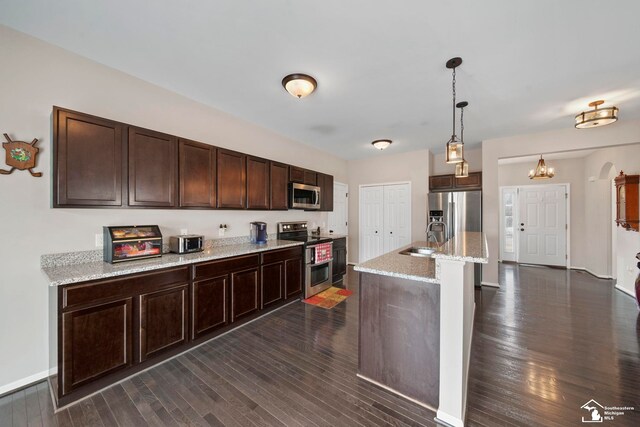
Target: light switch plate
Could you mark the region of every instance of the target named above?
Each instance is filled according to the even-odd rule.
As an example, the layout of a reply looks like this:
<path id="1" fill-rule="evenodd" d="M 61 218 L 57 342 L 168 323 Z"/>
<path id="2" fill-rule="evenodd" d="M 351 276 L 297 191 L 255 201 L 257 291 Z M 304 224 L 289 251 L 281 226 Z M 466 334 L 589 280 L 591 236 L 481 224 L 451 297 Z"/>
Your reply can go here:
<path id="1" fill-rule="evenodd" d="M 103 237 L 104 237 L 103 234 L 95 234 L 95 247 L 103 247 L 103 242 L 104 244 Z"/>
<path id="2" fill-rule="evenodd" d="M 223 228 L 219 228 L 218 233 L 219 237 L 224 237 L 225 233 L 225 229 Z"/>

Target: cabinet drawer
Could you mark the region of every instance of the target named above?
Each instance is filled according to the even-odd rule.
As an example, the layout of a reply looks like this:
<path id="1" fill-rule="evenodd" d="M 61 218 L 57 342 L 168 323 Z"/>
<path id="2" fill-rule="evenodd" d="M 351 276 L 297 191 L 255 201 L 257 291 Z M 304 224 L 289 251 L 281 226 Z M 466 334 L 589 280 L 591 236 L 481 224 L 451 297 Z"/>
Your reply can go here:
<path id="1" fill-rule="evenodd" d="M 265 264 L 281 261 L 288 259 L 297 258 L 302 257 L 303 254 L 302 249 L 303 245 L 299 245 L 299 246 L 277 250 L 270 251 L 262 253 L 262 263 Z"/>
<path id="2" fill-rule="evenodd" d="M 88 304 L 98 303 L 112 300 L 127 296 L 131 296 L 162 289 L 177 283 L 186 283 L 189 279 L 189 267 L 182 267 L 145 274 L 130 275 L 120 279 L 106 280 L 86 283 L 68 286 L 62 289 L 62 309 L 65 311 L 72 308 Z"/>
<path id="3" fill-rule="evenodd" d="M 346 248 L 346 238 L 339 238 L 333 240 L 333 248 Z"/>
<path id="4" fill-rule="evenodd" d="M 203 263 L 195 265 L 194 280 L 200 280 L 212 277 L 216 277 L 233 272 L 258 267 L 260 263 L 260 254 L 253 254 L 251 255 L 236 257 L 222 260 Z"/>

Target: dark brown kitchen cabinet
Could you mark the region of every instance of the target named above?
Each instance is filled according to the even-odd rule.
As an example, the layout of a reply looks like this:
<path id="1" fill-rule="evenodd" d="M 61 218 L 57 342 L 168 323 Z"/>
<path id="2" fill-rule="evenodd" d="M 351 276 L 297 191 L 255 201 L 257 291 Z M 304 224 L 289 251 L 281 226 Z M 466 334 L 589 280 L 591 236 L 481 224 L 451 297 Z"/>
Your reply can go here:
<path id="1" fill-rule="evenodd" d="M 132 365 L 132 317 L 133 297 L 127 297 L 118 300 L 62 313 L 61 320 L 60 359 L 61 368 L 60 394 L 65 395 L 84 384 L 128 367 Z"/>
<path id="2" fill-rule="evenodd" d="M 216 148 L 210 145 L 183 139 L 179 139 L 179 195 L 180 207 L 195 208 L 216 208 Z"/>
<path id="3" fill-rule="evenodd" d="M 140 295 L 139 307 L 139 333 L 138 360 L 142 361 L 183 344 L 188 341 L 188 282 L 160 291 L 147 293 Z"/>
<path id="4" fill-rule="evenodd" d="M 343 277 L 347 272 L 347 253 L 346 238 L 333 239 L 333 275 L 332 279 L 334 283 L 341 281 Z"/>
<path id="5" fill-rule="evenodd" d="M 288 165 L 271 161 L 270 164 L 270 202 L 269 209 L 274 210 L 288 210 L 288 183 L 289 167 Z"/>
<path id="6" fill-rule="evenodd" d="M 290 166 L 289 169 L 289 182 L 304 183 L 305 181 L 305 169 L 298 167 L 294 166 Z"/>
<path id="7" fill-rule="evenodd" d="M 284 261 L 281 261 L 261 266 L 261 292 L 262 308 L 269 306 L 283 300 L 284 270 Z"/>
<path id="8" fill-rule="evenodd" d="M 333 211 L 333 207 L 334 197 L 333 198 L 334 183 L 333 176 L 325 174 L 319 173 L 317 175 L 318 185 L 321 190 L 321 211 L 325 211 L 329 212 Z"/>
<path id="9" fill-rule="evenodd" d="M 54 107 L 53 114 L 53 207 L 121 207 L 123 203 L 122 185 L 123 179 L 123 156 L 125 133 L 125 126 L 116 122 Z"/>
<path id="10" fill-rule="evenodd" d="M 192 292 L 192 339 L 196 339 L 224 326 L 228 324 L 227 304 L 228 286 L 228 274 L 194 282 Z"/>
<path id="11" fill-rule="evenodd" d="M 178 154 L 177 137 L 141 128 L 129 127 L 128 134 L 128 173 L 129 205 L 143 207 L 177 207 L 177 178 Z"/>
<path id="12" fill-rule="evenodd" d="M 259 268 L 255 267 L 250 269 L 231 273 L 231 289 L 230 293 L 231 297 L 231 321 L 234 322 L 241 318 L 257 312 L 260 308 L 260 289 Z"/>
<path id="13" fill-rule="evenodd" d="M 317 172 L 305 169 L 304 172 L 304 182 L 302 183 L 309 185 L 318 185 L 318 176 Z"/>
<path id="14" fill-rule="evenodd" d="M 302 256 L 298 257 L 290 258 L 284 261 L 285 291 L 285 298 L 289 299 L 302 293 L 304 278 L 304 260 Z"/>
<path id="15" fill-rule="evenodd" d="M 238 152 L 222 149 L 218 149 L 217 158 L 217 208 L 240 209 L 246 209 L 246 155 Z"/>
<path id="16" fill-rule="evenodd" d="M 260 209 L 265 210 L 269 209 L 270 185 L 269 176 L 270 178 L 270 163 L 268 160 L 251 156 L 247 156 L 246 163 L 247 200 L 246 205 L 247 209 Z"/>
<path id="17" fill-rule="evenodd" d="M 456 178 L 454 174 L 430 176 L 429 179 L 429 188 L 430 192 L 455 191 L 482 190 L 482 172 L 470 172 L 467 178 Z"/>

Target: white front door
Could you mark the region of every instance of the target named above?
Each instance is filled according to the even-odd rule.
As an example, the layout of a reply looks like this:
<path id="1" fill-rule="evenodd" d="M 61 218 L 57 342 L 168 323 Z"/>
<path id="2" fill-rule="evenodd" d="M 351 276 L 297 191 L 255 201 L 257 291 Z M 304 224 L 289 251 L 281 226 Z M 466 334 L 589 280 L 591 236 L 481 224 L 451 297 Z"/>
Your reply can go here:
<path id="1" fill-rule="evenodd" d="M 328 217 L 328 226 L 329 230 L 336 234 L 346 235 L 348 234 L 347 225 L 347 205 L 348 185 L 334 181 L 334 190 L 333 194 L 334 196 L 333 211 L 329 212 Z"/>
<path id="2" fill-rule="evenodd" d="M 397 184 L 393 185 L 385 185 L 383 197 L 384 201 L 384 232 L 383 253 L 389 252 L 411 243 L 410 237 L 410 223 L 411 219 L 410 206 L 410 189 L 408 184 Z"/>
<path id="3" fill-rule="evenodd" d="M 360 190 L 360 242 L 360 263 L 383 254 L 383 200 L 384 194 L 382 186 L 372 186 L 368 187 L 362 187 Z"/>
<path id="4" fill-rule="evenodd" d="M 517 227 L 517 187 L 507 187 L 501 189 L 501 213 L 500 222 L 501 226 L 500 235 L 500 259 L 503 261 L 516 261 L 517 246 L 516 248 L 517 236 L 516 230 L 522 227 Z"/>
<path id="5" fill-rule="evenodd" d="M 519 238 L 519 247 L 518 262 L 525 263 L 558 266 L 567 266 L 567 249 L 566 244 L 567 224 L 566 209 L 567 203 L 565 186 L 546 185 L 533 187 L 520 187 L 519 194 L 519 222 L 516 228 Z"/>

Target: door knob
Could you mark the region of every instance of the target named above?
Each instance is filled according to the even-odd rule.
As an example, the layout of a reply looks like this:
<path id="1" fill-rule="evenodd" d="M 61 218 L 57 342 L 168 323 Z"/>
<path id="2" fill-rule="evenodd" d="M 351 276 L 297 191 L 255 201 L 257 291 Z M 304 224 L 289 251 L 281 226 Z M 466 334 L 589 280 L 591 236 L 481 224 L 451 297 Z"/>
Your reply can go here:
<path id="1" fill-rule="evenodd" d="M 379 233 L 377 232 L 379 231 L 375 231 L 375 234 Z"/>
<path id="2" fill-rule="evenodd" d="M 393 234 L 393 232 L 390 232 L 390 234 Z"/>
<path id="3" fill-rule="evenodd" d="M 524 231 L 524 228 L 521 228 L 520 231 Z"/>
<path id="4" fill-rule="evenodd" d="M 524 226 L 524 223 L 519 224 L 522 226 Z"/>

